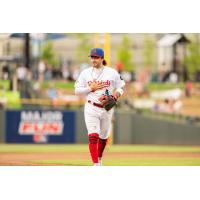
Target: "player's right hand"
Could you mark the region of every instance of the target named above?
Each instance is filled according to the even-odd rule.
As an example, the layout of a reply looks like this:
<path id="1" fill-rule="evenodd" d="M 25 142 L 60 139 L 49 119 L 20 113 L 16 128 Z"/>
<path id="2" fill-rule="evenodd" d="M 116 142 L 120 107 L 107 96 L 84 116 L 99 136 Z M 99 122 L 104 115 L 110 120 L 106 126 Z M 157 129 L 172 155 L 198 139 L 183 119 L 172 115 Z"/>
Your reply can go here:
<path id="1" fill-rule="evenodd" d="M 106 87 L 103 83 L 99 83 L 94 81 L 94 82 L 91 83 L 90 86 L 92 92 L 97 91 L 95 90 L 99 90 Z"/>

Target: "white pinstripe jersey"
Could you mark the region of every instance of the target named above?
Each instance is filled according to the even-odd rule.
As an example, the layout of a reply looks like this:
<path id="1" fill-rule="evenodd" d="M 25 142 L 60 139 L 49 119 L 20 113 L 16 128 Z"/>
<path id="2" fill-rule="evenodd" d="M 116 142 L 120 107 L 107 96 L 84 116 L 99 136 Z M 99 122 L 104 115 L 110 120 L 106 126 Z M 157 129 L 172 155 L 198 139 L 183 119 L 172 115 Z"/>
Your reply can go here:
<path id="1" fill-rule="evenodd" d="M 124 87 L 125 83 L 121 78 L 119 73 L 114 69 L 110 67 L 104 66 L 103 68 L 97 69 L 93 67 L 90 67 L 82 71 L 78 79 L 75 84 L 75 90 L 80 90 L 84 88 L 86 88 L 85 92 L 87 100 L 90 100 L 94 102 L 100 103 L 99 100 L 99 99 L 103 93 L 104 95 L 107 88 L 109 92 L 109 94 L 111 94 L 115 91 L 114 90 Z M 90 84 L 94 81 L 103 83 L 106 87 L 102 89 L 98 90 L 94 92 L 90 92 Z"/>

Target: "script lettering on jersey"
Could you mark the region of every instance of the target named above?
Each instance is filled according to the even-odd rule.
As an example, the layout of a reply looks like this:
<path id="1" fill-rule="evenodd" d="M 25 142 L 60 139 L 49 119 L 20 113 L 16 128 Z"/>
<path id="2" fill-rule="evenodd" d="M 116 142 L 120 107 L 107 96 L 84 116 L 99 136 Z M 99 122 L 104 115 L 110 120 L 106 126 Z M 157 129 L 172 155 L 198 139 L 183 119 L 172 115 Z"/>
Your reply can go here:
<path id="1" fill-rule="evenodd" d="M 111 84 L 109 80 L 103 81 L 104 80 L 101 80 L 97 81 L 89 81 L 87 82 L 90 87 L 91 83 L 96 82 L 98 84 L 103 84 L 105 86 L 110 86 L 110 84 Z"/>

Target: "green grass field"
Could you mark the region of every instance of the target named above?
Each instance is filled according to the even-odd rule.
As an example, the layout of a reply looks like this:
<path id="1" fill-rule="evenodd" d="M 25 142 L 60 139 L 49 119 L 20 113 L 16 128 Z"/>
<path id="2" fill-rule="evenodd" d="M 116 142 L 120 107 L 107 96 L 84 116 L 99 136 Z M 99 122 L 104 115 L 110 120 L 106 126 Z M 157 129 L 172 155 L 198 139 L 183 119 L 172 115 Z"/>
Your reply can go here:
<path id="1" fill-rule="evenodd" d="M 103 162 L 105 166 L 200 166 L 200 146 L 165 146 L 143 145 L 109 145 L 105 151 L 104 160 Z M 0 165 L 9 165 L 6 161 L 10 159 L 10 163 L 15 160 L 17 166 L 19 156 L 21 165 L 54 165 L 77 166 L 90 166 L 91 164 L 90 158 L 87 145 L 43 145 L 41 144 L 35 145 L 25 144 L 27 145 L 15 144 L 0 144 Z"/>

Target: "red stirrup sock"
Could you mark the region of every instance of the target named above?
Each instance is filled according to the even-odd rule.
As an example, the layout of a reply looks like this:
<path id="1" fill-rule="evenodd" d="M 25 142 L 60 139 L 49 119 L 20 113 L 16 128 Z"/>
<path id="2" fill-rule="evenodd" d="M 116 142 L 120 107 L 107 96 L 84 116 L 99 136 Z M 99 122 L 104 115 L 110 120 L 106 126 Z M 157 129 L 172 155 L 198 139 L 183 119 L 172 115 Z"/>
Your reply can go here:
<path id="1" fill-rule="evenodd" d="M 109 139 L 103 139 L 99 138 L 98 145 L 98 157 L 100 157 L 101 158 L 103 154 L 103 152 L 107 143 L 107 140 Z"/>
<path id="2" fill-rule="evenodd" d="M 93 134 L 89 134 L 89 148 L 93 163 L 97 163 L 99 162 L 98 159 L 98 145 L 99 135 L 96 133 L 91 133 Z"/>

